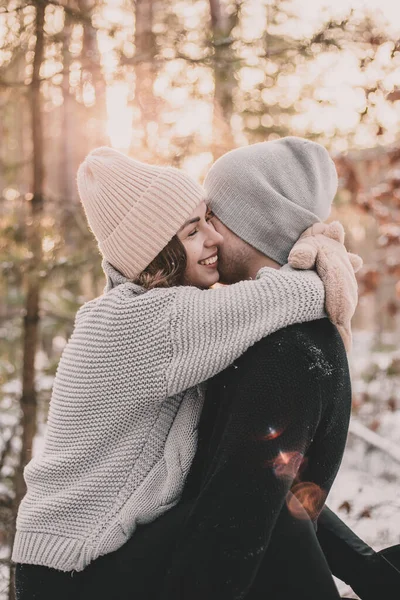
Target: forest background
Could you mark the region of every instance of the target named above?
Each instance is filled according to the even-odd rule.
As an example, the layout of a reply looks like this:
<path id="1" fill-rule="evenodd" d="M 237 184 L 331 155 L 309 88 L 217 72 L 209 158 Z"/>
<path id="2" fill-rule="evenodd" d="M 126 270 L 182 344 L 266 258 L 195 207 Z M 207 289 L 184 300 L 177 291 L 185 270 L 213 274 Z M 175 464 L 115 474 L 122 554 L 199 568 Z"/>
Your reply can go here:
<path id="1" fill-rule="evenodd" d="M 360 301 L 354 321 L 355 343 L 350 358 L 353 380 L 353 417 L 344 462 L 328 503 L 375 548 L 400 542 L 400 507 L 396 498 L 400 475 L 400 10 L 391 0 L 337 0 L 334 5 L 324 0 L 26 0 L 0 0 L 0 573 L 0 599 L 14 599 L 10 557 L 17 507 L 25 491 L 22 467 L 40 447 L 54 374 L 62 350 L 72 330 L 75 312 L 82 303 L 102 293 L 104 282 L 97 247 L 87 227 L 77 194 L 75 176 L 78 165 L 91 148 L 107 143 L 143 161 L 182 167 L 201 181 L 214 159 L 233 147 L 292 134 L 306 136 L 327 146 L 336 162 L 341 184 L 331 216 L 344 222 L 348 248 L 362 255 L 365 263 L 359 277 Z"/>

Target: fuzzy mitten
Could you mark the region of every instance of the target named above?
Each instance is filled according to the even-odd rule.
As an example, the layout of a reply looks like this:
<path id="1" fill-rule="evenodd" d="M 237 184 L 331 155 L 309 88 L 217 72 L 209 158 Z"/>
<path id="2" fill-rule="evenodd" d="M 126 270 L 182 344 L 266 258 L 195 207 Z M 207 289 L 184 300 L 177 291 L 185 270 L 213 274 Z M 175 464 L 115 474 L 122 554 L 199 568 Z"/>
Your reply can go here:
<path id="1" fill-rule="evenodd" d="M 308 269 L 315 268 L 325 287 L 325 307 L 329 318 L 336 326 L 343 340 L 347 353 L 351 348 L 352 341 L 351 326 L 351 319 L 356 309 L 358 298 L 358 291 L 355 273 L 361 268 L 363 261 L 359 256 L 348 252 L 344 245 L 344 230 L 342 224 L 336 221 L 328 225 L 324 223 L 317 223 L 306 230 L 293 247 L 289 255 L 288 262 L 293 268 L 302 269 Z"/>

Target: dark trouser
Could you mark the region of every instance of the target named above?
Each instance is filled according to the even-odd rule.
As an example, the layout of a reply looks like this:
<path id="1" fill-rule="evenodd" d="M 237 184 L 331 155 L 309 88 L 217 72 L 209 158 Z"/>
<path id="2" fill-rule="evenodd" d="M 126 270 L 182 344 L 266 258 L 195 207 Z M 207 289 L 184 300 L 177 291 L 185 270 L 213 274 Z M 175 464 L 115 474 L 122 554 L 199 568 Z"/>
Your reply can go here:
<path id="1" fill-rule="evenodd" d="M 376 552 L 357 536 L 329 509 L 325 508 L 319 517 L 317 537 L 333 574 L 344 582 L 348 583 L 362 600 L 382 600 L 400 598 L 400 545 L 393 546 L 380 551 Z"/>
<path id="2" fill-rule="evenodd" d="M 245 600 L 264 600 L 269 597 L 278 600 L 337 600 L 339 596 L 328 565 L 318 542 L 313 524 L 304 513 L 303 519 L 293 516 L 284 504 L 278 519 L 267 550 L 264 556 L 256 577 Z M 296 513 L 300 514 L 301 506 Z"/>
<path id="3" fill-rule="evenodd" d="M 95 561 L 81 573 L 64 573 L 44 567 L 31 565 L 17 565 L 16 574 L 17 600 L 95 600 L 157 600 L 162 595 L 164 575 L 180 529 L 190 506 L 181 504 L 151 524 L 140 528 L 122 548 Z M 268 548 L 247 600 L 263 600 L 268 597 L 277 600 L 335 600 L 339 598 L 326 561 L 318 543 L 313 525 L 308 519 L 294 518 L 285 505 L 281 512 Z"/>

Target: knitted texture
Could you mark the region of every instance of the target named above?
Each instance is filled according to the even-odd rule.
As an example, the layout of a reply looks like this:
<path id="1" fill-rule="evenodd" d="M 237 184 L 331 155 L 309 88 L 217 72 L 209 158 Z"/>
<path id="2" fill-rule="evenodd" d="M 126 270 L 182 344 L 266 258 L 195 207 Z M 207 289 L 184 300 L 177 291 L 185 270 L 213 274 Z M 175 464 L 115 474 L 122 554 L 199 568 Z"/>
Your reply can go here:
<path id="1" fill-rule="evenodd" d="M 100 250 L 105 258 L 127 277 L 133 279 L 142 272 L 168 243 L 189 217 L 205 196 L 203 188 L 182 171 L 171 167 L 151 166 L 133 159 L 111 148 L 101 147 L 92 151 L 78 169 L 77 182 L 80 196 L 90 226 L 98 242 Z"/>
<path id="2" fill-rule="evenodd" d="M 203 290 L 186 286 L 148 291 L 128 281 L 106 262 L 108 284 L 104 295 L 84 305 L 77 314 L 74 331 L 62 355 L 55 379 L 43 449 L 25 468 L 27 493 L 20 506 L 13 555 L 14 562 L 43 565 L 65 571 L 82 570 L 96 557 L 114 551 L 125 543 L 138 525 L 153 521 L 178 501 L 196 450 L 198 423 L 205 391 L 199 384 L 224 369 L 249 347 L 264 336 L 291 323 L 315 320 L 323 316 L 324 292 L 323 285 L 315 273 L 261 269 L 258 280 L 242 282 L 225 288 Z"/>
<path id="3" fill-rule="evenodd" d="M 328 217 L 333 199 L 336 193 L 338 180 L 335 166 L 325 148 L 318 144 L 299 137 L 286 137 L 281 139 L 252 145 L 236 149 L 225 154 L 215 162 L 208 173 L 204 183 L 210 206 L 217 217 L 232 231 L 242 239 L 281 265 L 286 263 L 291 248 L 306 228 Z"/>

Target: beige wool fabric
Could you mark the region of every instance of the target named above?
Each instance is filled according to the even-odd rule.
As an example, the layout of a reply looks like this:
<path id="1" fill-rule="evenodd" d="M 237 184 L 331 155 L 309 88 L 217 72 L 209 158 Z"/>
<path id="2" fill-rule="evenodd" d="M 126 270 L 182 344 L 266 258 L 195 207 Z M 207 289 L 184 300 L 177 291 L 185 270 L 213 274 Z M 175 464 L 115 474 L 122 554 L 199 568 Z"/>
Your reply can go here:
<path id="1" fill-rule="evenodd" d="M 90 227 L 98 242 L 99 248 L 105 259 L 113 265 L 128 279 L 134 279 L 144 270 L 167 244 L 182 226 L 205 196 L 203 188 L 184 172 L 172 167 L 152 166 L 131 158 L 109 147 L 99 147 L 91 152 L 78 169 L 77 183 L 80 196 Z"/>

